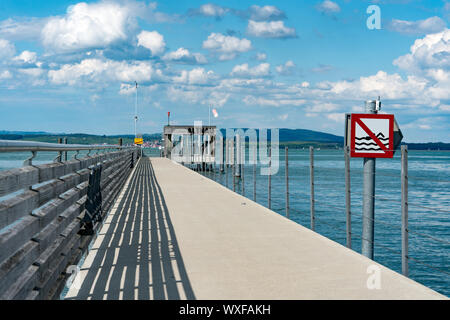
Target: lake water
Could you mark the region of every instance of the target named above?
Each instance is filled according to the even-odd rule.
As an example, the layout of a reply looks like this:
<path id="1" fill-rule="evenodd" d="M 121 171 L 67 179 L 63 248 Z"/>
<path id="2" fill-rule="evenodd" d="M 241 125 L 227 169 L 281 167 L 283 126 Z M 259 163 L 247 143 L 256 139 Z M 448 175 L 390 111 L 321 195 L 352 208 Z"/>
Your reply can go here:
<path id="1" fill-rule="evenodd" d="M 409 264 L 410 277 L 415 280 L 450 297 L 450 152 L 428 151 L 409 151 L 408 163 L 409 179 L 409 254 L 412 259 Z M 375 239 L 374 260 L 396 271 L 401 273 L 401 207 L 400 152 L 398 151 L 393 159 L 376 159 Z M 344 245 L 346 244 L 344 155 L 342 150 L 315 150 L 315 188 L 316 232 Z M 299 150 L 289 149 L 290 218 L 303 226 L 310 227 L 309 150 Z M 362 180 L 362 159 L 352 158 L 351 163 L 352 232 L 352 249 L 361 253 Z M 280 150 L 279 172 L 272 177 L 272 209 L 280 214 L 285 215 L 285 181 L 284 150 Z M 22 166 L 23 160 L 29 157 L 30 153 L 0 153 L 0 171 Z M 258 166 L 257 175 L 257 202 L 267 207 L 268 177 L 260 175 Z M 245 195 L 253 199 L 253 165 L 246 165 L 244 171 Z M 58 155 L 54 152 L 40 152 L 33 161 L 34 164 L 49 163 Z M 207 172 L 203 174 L 225 186 L 225 174 Z M 159 157 L 159 149 L 146 149 L 146 155 Z M 228 188 L 233 189 L 231 173 L 228 169 Z M 236 191 L 242 193 L 242 181 L 237 181 Z M 87 152 L 80 153 L 79 158 Z M 74 154 L 69 153 L 69 158 Z"/>
<path id="2" fill-rule="evenodd" d="M 450 152 L 428 151 L 409 151 L 408 162 L 409 186 L 409 256 L 413 259 L 409 263 L 409 273 L 411 278 L 448 296 L 450 295 Z M 374 260 L 396 271 L 401 273 L 401 173 L 400 150 L 393 159 L 376 159 L 376 182 Z M 314 150 L 315 180 L 315 231 L 346 246 L 345 182 L 343 150 Z M 310 227 L 310 187 L 309 150 L 289 149 L 289 170 L 290 218 L 303 226 Z M 359 158 L 351 158 L 352 249 L 361 253 L 363 159 Z M 272 179 L 272 209 L 280 214 L 285 215 L 285 150 L 280 150 L 279 171 Z M 260 175 L 258 166 L 256 178 L 256 201 L 264 206 L 268 206 L 268 177 Z M 253 165 L 246 165 L 244 172 L 245 195 L 253 200 Z M 224 185 L 226 184 L 225 174 L 205 172 L 204 175 Z M 228 187 L 233 189 L 231 171 L 229 170 Z M 236 192 L 242 193 L 242 180 L 236 185 Z"/>

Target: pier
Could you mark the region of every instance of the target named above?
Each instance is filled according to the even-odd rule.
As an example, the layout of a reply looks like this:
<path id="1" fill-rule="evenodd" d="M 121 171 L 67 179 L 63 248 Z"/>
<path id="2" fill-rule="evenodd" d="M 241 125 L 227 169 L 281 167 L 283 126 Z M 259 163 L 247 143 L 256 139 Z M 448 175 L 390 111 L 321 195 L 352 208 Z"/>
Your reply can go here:
<path id="1" fill-rule="evenodd" d="M 64 298 L 69 300 L 102 299 L 338 299 L 446 299 L 443 295 L 414 281 L 271 210 L 168 158 L 150 158 L 143 156 L 141 148 L 116 145 L 89 146 L 7 141 L 0 142 L 0 152 L 30 151 L 32 156 L 24 161 L 24 167 L 0 172 L 0 300 L 20 299 L 39 300 Z M 58 153 L 53 163 L 35 165 L 32 160 L 41 150 Z M 66 152 L 76 152 L 67 162 Z M 79 156 L 81 150 L 89 151 L 87 155 Z"/>
<path id="2" fill-rule="evenodd" d="M 70 299 L 442 299 L 444 296 L 302 226 L 244 197 L 235 193 L 189 169 L 164 158 L 142 158 L 127 181 L 65 298 Z M 368 269 L 371 265 L 379 269 L 381 282 L 379 289 L 367 289 Z"/>

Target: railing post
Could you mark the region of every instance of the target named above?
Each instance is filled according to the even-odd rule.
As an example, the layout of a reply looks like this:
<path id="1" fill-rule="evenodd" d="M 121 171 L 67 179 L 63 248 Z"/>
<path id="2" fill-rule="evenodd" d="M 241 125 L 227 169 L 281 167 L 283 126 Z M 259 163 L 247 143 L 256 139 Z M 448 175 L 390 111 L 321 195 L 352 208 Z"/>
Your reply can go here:
<path id="1" fill-rule="evenodd" d="M 235 169 L 236 171 L 235 162 L 236 164 L 235 153 L 234 148 L 235 148 L 233 139 L 229 142 L 231 143 L 232 157 L 232 168 L 231 168 L 233 179 L 233 190 L 235 193 L 236 185 L 236 180 Z"/>
<path id="2" fill-rule="evenodd" d="M 228 179 L 229 180 L 228 176 L 229 170 L 229 139 L 226 139 L 225 142 L 226 147 L 225 162 L 224 167 L 225 173 L 226 187 L 228 188 L 229 183 Z"/>
<path id="3" fill-rule="evenodd" d="M 58 153 L 58 162 L 62 162 L 63 158 L 63 153 L 64 152 L 60 151 Z M 58 144 L 62 144 L 62 138 L 58 138 Z"/>
<path id="4" fill-rule="evenodd" d="M 256 148 L 255 146 L 254 151 L 254 156 L 253 173 L 253 201 L 257 202 L 256 201 L 256 164 L 257 160 L 256 155 L 257 155 Z"/>
<path id="5" fill-rule="evenodd" d="M 349 146 L 346 146 L 344 150 L 345 158 L 345 182 L 346 204 L 346 244 L 348 248 L 351 248 L 351 187 L 350 182 L 351 184 L 350 175 L 350 150 Z"/>
<path id="6" fill-rule="evenodd" d="M 405 145 L 401 147 L 401 203 L 402 211 L 402 230 L 401 234 L 402 238 L 402 274 L 408 278 L 409 273 L 408 258 L 408 149 Z"/>
<path id="7" fill-rule="evenodd" d="M 219 169 L 221 173 L 224 172 L 225 159 L 223 158 L 225 157 L 224 150 L 226 150 L 226 149 L 223 142 L 223 136 L 221 136 L 220 139 L 220 146 L 222 150 L 221 151 L 221 157 L 220 161 Z"/>
<path id="8" fill-rule="evenodd" d="M 102 221 L 102 199 L 101 188 L 100 184 L 101 178 L 102 165 L 98 164 L 93 167 L 90 173 L 89 178 L 87 194 L 85 215 L 82 220 L 83 228 L 80 232 L 81 235 L 93 235 L 96 223 Z"/>
<path id="9" fill-rule="evenodd" d="M 310 205 L 311 225 L 311 230 L 315 231 L 315 216 L 314 218 L 315 213 L 315 209 L 314 190 L 314 149 L 311 145 L 310 148 Z"/>
<path id="10" fill-rule="evenodd" d="M 68 155 L 67 151 L 65 151 L 64 154 L 64 161 L 66 162 L 68 159 L 67 155 Z M 66 136 L 64 139 L 64 144 L 66 144 L 67 146 L 68 141 Z"/>
<path id="11" fill-rule="evenodd" d="M 269 167 L 268 184 L 268 208 L 271 209 L 271 148 L 269 145 Z"/>
<path id="12" fill-rule="evenodd" d="M 241 153 L 241 138 L 239 134 L 236 135 L 235 154 L 235 160 L 236 158 L 235 165 L 235 176 L 239 178 L 241 177 L 241 164 L 242 160 Z"/>
<path id="13" fill-rule="evenodd" d="M 242 194 L 245 198 L 245 155 L 243 155 L 243 161 L 240 161 L 243 163 L 239 166 L 241 166 L 241 177 L 242 183 L 241 181 L 242 185 Z"/>
<path id="14" fill-rule="evenodd" d="M 286 198 L 286 216 L 289 220 L 289 180 L 288 161 L 288 147 L 285 147 L 285 174 L 286 192 L 285 196 Z"/>

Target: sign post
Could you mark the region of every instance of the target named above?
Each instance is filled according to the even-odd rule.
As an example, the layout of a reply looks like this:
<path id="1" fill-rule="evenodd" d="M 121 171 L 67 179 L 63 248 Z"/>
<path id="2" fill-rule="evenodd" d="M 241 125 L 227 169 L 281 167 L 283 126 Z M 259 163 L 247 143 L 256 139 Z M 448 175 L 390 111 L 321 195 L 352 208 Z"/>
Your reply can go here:
<path id="1" fill-rule="evenodd" d="M 368 258 L 373 259 L 374 253 L 374 229 L 375 215 L 374 211 L 375 201 L 375 172 L 376 158 L 393 158 L 394 153 L 401 141 L 403 136 L 394 118 L 394 115 L 388 114 L 378 114 L 381 104 L 380 100 L 370 100 L 366 102 L 366 114 L 355 114 L 347 115 L 346 121 L 346 134 L 345 145 L 350 147 L 350 153 L 351 157 L 363 157 L 363 210 L 362 233 L 362 254 Z"/>
<path id="2" fill-rule="evenodd" d="M 363 183 L 363 210 L 362 233 L 362 254 L 368 258 L 373 259 L 374 239 L 374 222 L 375 186 L 375 172 L 376 158 L 370 158 L 368 157 L 363 159 L 363 176 L 364 174 Z M 372 114 L 377 114 L 374 101 L 366 101 L 366 112 Z M 352 136 L 355 131 L 352 130 Z M 352 128 L 354 124 L 352 120 Z M 352 143 L 356 141 L 353 139 Z"/>

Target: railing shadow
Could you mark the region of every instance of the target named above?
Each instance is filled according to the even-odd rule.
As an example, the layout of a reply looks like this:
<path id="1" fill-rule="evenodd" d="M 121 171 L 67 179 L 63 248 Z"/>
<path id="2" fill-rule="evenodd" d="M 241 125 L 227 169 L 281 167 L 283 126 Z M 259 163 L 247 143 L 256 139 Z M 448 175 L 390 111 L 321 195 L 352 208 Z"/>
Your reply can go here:
<path id="1" fill-rule="evenodd" d="M 151 164 L 149 158 L 142 158 L 138 165 L 122 198 L 117 205 L 117 210 L 104 224 L 109 226 L 104 234 L 100 234 L 97 242 L 101 244 L 92 248 L 81 270 L 82 282 L 76 295 L 67 299 L 102 299 L 115 300 L 119 299 L 130 300 L 161 300 L 196 299 L 187 274 L 165 200 Z"/>

